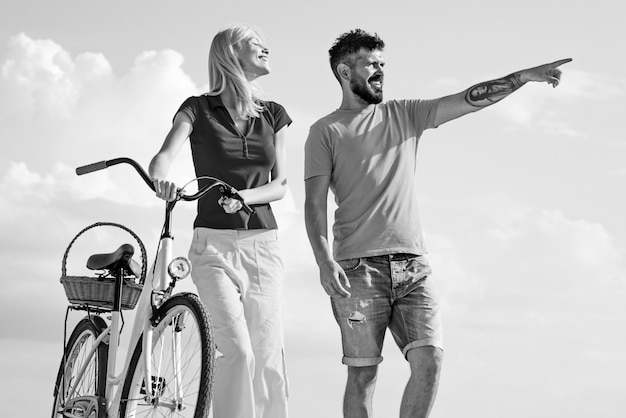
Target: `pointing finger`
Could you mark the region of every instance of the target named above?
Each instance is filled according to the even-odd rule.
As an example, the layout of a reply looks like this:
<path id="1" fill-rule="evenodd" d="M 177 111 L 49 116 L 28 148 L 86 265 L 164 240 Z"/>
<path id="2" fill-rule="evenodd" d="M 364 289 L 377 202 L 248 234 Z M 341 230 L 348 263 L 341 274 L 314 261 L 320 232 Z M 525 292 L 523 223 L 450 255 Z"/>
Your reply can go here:
<path id="1" fill-rule="evenodd" d="M 571 62 L 574 59 L 570 58 L 565 58 L 567 59 L 563 59 L 553 62 L 550 66 L 553 68 L 555 68 L 564 64 Z"/>

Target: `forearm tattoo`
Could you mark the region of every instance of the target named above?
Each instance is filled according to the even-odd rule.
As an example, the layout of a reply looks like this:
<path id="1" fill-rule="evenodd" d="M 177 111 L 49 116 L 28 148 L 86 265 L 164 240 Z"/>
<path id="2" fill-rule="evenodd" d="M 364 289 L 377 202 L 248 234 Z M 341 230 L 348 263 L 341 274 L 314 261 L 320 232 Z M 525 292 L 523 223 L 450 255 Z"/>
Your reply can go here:
<path id="1" fill-rule="evenodd" d="M 501 100 L 520 88 L 524 84 L 520 78 L 520 73 L 516 72 L 500 79 L 483 82 L 469 88 L 466 92 L 465 99 L 468 104 L 475 107 L 483 107 L 488 106 Z"/>

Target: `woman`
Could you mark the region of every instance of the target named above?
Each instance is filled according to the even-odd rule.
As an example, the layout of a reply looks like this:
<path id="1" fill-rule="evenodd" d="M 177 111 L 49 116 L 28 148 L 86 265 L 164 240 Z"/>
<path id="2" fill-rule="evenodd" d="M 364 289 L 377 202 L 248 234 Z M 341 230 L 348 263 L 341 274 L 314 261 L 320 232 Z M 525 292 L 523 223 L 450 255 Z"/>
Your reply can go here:
<path id="1" fill-rule="evenodd" d="M 149 170 L 159 197 L 171 201 L 175 196 L 177 186 L 165 178 L 174 159 L 185 142 L 189 138 L 197 176 L 213 176 L 225 181 L 238 190 L 242 199 L 254 209 L 255 213 L 249 216 L 241 210 L 241 201 L 210 193 L 200 200 L 194 226 L 194 235 L 189 254 L 193 267 L 192 277 L 199 293 L 212 318 L 218 352 L 214 398 L 214 417 L 276 418 L 287 417 L 287 383 L 285 371 L 283 341 L 283 289 L 282 266 L 277 239 L 277 226 L 269 203 L 284 197 L 286 190 L 285 145 L 286 129 L 291 120 L 282 106 L 272 101 L 260 101 L 253 80 L 270 72 L 268 57 L 269 51 L 263 44 L 258 31 L 243 25 L 236 25 L 219 32 L 213 40 L 209 55 L 210 93 L 185 100 L 174 117 L 173 124 L 160 150 L 151 161 Z"/>

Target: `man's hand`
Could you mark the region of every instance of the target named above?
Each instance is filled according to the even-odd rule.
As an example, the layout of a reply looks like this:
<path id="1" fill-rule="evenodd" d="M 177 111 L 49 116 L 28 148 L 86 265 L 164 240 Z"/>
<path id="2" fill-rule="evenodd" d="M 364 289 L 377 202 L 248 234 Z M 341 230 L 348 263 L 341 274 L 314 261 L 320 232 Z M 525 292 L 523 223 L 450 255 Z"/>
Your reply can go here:
<path id="1" fill-rule="evenodd" d="M 558 67 L 564 64 L 571 62 L 573 58 L 568 58 L 556 61 L 552 63 L 542 65 L 521 71 L 520 77 L 521 81 L 526 82 L 530 81 L 539 82 L 546 82 L 550 84 L 554 87 L 558 86 L 562 72 Z"/>
<path id="2" fill-rule="evenodd" d="M 331 297 L 350 297 L 350 294 L 346 288 L 350 288 L 350 283 L 345 273 L 338 263 L 333 261 L 328 265 L 320 266 L 320 281 L 326 293 Z"/>

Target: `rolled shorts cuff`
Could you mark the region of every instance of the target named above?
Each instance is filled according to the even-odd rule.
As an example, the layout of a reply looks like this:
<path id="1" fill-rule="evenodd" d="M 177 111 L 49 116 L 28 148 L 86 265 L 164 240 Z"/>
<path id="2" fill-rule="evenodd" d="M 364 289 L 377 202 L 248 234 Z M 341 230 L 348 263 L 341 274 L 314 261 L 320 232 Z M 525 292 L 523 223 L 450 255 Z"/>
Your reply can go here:
<path id="1" fill-rule="evenodd" d="M 406 359 L 408 351 L 412 349 L 421 347 L 430 346 L 443 350 L 443 343 L 441 338 L 428 338 L 423 340 L 414 341 L 405 346 L 402 351 L 403 355 Z"/>
<path id="2" fill-rule="evenodd" d="M 355 367 L 361 367 L 374 366 L 380 364 L 383 360 L 382 356 L 378 357 L 366 358 L 359 358 L 349 357 L 343 356 L 342 361 L 343 364 L 348 366 Z"/>

